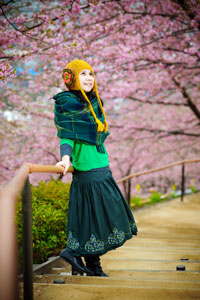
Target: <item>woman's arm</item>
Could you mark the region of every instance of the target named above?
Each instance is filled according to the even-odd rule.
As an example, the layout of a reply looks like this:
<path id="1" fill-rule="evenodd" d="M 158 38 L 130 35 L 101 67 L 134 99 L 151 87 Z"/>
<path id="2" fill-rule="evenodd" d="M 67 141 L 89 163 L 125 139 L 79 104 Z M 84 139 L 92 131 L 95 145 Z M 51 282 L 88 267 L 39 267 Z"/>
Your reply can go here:
<path id="1" fill-rule="evenodd" d="M 64 167 L 64 169 L 63 174 L 65 175 L 69 167 L 70 163 L 70 157 L 72 156 L 72 152 L 74 145 L 74 141 L 69 139 L 61 139 L 60 144 L 60 151 L 62 160 L 56 164 L 56 165 Z"/>

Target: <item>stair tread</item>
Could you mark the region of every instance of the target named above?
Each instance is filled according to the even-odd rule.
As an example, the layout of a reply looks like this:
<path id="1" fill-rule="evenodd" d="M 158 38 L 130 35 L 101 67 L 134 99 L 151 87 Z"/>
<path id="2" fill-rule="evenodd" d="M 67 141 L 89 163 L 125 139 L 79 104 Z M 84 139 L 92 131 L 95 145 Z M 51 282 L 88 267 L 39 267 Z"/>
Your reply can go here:
<path id="1" fill-rule="evenodd" d="M 119 300 L 123 299 L 130 300 L 135 299 L 139 300 L 160 299 L 164 300 L 179 299 L 199 299 L 200 288 L 189 288 L 179 287 L 177 288 L 161 287 L 127 286 L 119 286 L 121 287 L 110 285 L 105 286 L 103 285 L 92 285 L 64 284 L 60 285 L 56 284 L 40 284 L 34 283 L 34 299 L 49 300 L 64 300 L 73 298 L 73 300 L 86 300 L 90 299 L 94 300 L 98 299 L 105 300 L 110 299 Z"/>

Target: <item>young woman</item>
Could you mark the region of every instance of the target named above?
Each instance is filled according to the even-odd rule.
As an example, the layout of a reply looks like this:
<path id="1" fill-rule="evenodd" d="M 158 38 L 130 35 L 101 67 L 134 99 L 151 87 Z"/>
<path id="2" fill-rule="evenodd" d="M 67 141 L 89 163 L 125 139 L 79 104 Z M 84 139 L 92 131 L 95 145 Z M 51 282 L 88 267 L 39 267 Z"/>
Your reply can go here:
<path id="1" fill-rule="evenodd" d="M 54 96 L 55 104 L 55 124 L 57 128 L 57 134 L 60 139 L 60 147 L 62 160 L 56 164 L 64 167 L 64 175 L 67 171 L 71 161 L 74 168 L 73 178 L 70 190 L 70 196 L 67 227 L 67 248 L 60 252 L 60 257 L 71 264 L 74 269 L 80 272 L 84 272 L 91 276 L 109 276 L 103 272 L 100 262 L 100 256 L 111 250 L 123 245 L 126 240 L 130 239 L 133 235 L 137 235 L 137 227 L 131 211 L 127 203 L 113 178 L 109 165 L 108 156 L 104 144 L 105 140 L 109 134 L 108 127 L 102 101 L 99 96 L 96 82 L 93 70 L 89 64 L 81 60 L 74 60 L 69 63 L 63 71 L 63 79 L 69 91 L 62 92 Z M 85 265 L 82 260 L 81 257 L 84 257 Z"/>

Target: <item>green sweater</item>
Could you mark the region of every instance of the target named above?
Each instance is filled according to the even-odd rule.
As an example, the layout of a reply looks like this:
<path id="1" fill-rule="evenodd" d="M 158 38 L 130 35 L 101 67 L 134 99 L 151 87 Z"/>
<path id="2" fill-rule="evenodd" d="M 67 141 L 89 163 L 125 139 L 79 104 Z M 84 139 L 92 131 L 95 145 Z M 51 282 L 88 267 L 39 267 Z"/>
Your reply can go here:
<path id="1" fill-rule="evenodd" d="M 97 149 L 96 145 L 86 144 L 85 143 L 63 138 L 60 142 L 60 146 L 66 144 L 70 146 L 72 151 L 70 155 L 68 151 L 65 155 L 65 151 L 66 150 L 62 151 L 61 150 L 62 156 L 67 155 L 71 156 L 72 160 L 72 164 L 75 169 L 78 170 L 83 171 L 87 171 L 93 169 L 105 167 L 109 165 L 108 155 L 104 145 L 103 143 L 103 147 L 106 153 L 101 153 L 97 151 Z"/>

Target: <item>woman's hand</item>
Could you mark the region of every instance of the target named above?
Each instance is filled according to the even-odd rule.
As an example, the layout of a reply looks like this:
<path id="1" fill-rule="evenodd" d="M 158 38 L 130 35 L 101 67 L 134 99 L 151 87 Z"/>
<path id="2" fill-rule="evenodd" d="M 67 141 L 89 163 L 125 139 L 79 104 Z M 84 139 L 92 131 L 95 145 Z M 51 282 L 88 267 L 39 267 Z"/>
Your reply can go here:
<path id="1" fill-rule="evenodd" d="M 66 174 L 70 164 L 70 159 L 68 155 L 66 155 L 62 157 L 62 161 L 61 161 L 55 164 L 58 166 L 62 166 L 64 168 L 63 175 L 65 175 Z"/>

